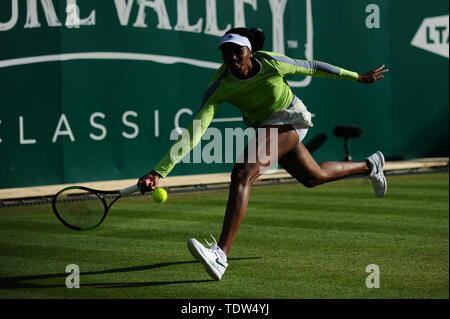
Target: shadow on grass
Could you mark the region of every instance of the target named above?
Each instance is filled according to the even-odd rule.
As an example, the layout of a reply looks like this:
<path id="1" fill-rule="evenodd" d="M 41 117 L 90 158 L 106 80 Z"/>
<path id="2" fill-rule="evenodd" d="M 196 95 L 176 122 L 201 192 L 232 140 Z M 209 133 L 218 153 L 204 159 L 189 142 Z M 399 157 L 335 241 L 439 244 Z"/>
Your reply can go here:
<path id="1" fill-rule="evenodd" d="M 46 274 L 25 276 L 5 277 L 0 279 L 0 289 L 48 288 L 66 288 L 65 279 L 63 284 L 46 285 L 30 283 L 24 281 L 66 278 L 70 273 L 63 273 L 61 274 Z M 209 280 L 174 281 L 144 282 L 112 283 L 91 283 L 81 284 L 80 286 L 86 287 L 109 288 L 126 288 L 139 287 L 158 286 L 176 284 L 198 283 L 216 281 L 211 279 Z M 158 268 L 176 265 L 200 263 L 197 261 L 179 261 L 181 262 L 159 263 L 149 265 L 121 268 L 109 269 L 100 271 L 80 272 L 80 277 L 91 275 L 110 274 L 152 270 Z M 247 257 L 245 258 L 229 258 L 229 261 L 247 260 L 254 259 L 258 259 L 263 257 Z"/>

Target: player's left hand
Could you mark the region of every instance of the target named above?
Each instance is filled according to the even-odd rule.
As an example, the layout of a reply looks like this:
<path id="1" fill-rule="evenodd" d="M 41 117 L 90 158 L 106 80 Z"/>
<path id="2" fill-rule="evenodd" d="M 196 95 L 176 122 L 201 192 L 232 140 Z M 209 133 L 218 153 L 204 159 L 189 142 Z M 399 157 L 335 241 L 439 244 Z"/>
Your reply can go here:
<path id="1" fill-rule="evenodd" d="M 388 69 L 384 69 L 385 65 L 383 65 L 378 68 L 374 70 L 368 72 L 364 74 L 359 74 L 358 81 L 359 82 L 367 83 L 371 83 L 375 82 L 384 78 L 383 72 L 384 73 L 389 71 Z"/>

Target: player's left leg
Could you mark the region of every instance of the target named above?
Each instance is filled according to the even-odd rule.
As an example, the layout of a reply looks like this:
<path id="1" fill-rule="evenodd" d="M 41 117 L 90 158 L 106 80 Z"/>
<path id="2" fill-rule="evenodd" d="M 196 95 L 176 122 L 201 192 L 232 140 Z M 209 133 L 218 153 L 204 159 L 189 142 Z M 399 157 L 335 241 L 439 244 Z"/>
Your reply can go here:
<path id="1" fill-rule="evenodd" d="M 366 161 L 360 162 L 326 162 L 319 164 L 315 161 L 308 149 L 307 149 L 301 141 L 296 147 L 278 161 L 280 165 L 283 168 L 306 187 L 312 187 L 349 176 L 354 175 L 368 175 L 371 171 Z"/>
<path id="2" fill-rule="evenodd" d="M 279 160 L 279 164 L 289 173 L 301 183 L 307 187 L 313 187 L 349 176 L 356 175 L 367 175 L 371 180 L 376 196 L 382 197 L 386 196 L 387 184 L 383 169 L 385 162 L 383 154 L 379 151 L 366 158 L 364 162 L 326 162 L 319 164 L 315 161 L 308 149 L 300 142 L 295 148 Z"/>

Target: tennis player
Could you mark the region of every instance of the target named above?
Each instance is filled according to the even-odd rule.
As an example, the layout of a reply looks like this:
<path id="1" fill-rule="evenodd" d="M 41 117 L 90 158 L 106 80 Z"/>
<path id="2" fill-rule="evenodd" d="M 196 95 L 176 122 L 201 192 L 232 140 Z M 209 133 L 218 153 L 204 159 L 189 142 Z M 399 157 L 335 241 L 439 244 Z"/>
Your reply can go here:
<path id="1" fill-rule="evenodd" d="M 190 140 L 182 152 L 168 152 L 152 171 L 139 179 L 138 185 L 142 193 L 154 190 L 161 178 L 165 178 L 171 171 L 177 162 L 193 149 L 210 124 L 221 103 L 226 102 L 233 104 L 242 111 L 245 124 L 258 129 L 255 139 L 257 149 L 265 146 L 268 151 L 270 142 L 270 129 L 276 128 L 278 148 L 276 154 L 269 154 L 272 163 L 276 162 L 301 183 L 308 188 L 353 175 L 367 175 L 372 183 L 376 196 L 383 197 L 386 193 L 387 185 L 383 170 L 385 160 L 383 154 L 378 151 L 361 162 L 326 162 L 318 164 L 302 142 L 312 124 L 310 113 L 300 99 L 293 92 L 284 77 L 290 75 L 314 76 L 370 83 L 380 80 L 388 70 L 382 66 L 363 75 L 319 61 L 296 60 L 274 52 L 262 51 L 265 40 L 264 32 L 256 29 L 235 28 L 228 31 L 221 39 L 219 45 L 224 63 L 217 71 L 205 93 L 201 107 L 194 120 L 201 121 L 200 130 L 194 130 L 192 124 L 189 128 Z M 202 263 L 208 273 L 216 280 L 220 280 L 228 266 L 227 255 L 245 214 L 248 203 L 251 185 L 264 171 L 268 164 L 256 156 L 256 160 L 250 160 L 248 145 L 244 151 L 244 160 L 235 164 L 231 174 L 231 181 L 221 236 L 218 242 L 208 243 L 208 249 L 193 238 L 188 240 L 188 247 L 192 255 Z M 266 141 L 257 141 L 262 129 L 266 131 Z"/>

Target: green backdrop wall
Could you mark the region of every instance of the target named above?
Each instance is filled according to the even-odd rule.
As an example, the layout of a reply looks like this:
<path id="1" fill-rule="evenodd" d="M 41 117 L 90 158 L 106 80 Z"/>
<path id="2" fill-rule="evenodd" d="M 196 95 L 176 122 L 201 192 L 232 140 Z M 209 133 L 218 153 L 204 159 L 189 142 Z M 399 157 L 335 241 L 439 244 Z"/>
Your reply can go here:
<path id="1" fill-rule="evenodd" d="M 0 9 L 0 188 L 121 179 L 138 177 L 150 170 L 171 146 L 170 133 L 176 126 L 187 127 L 199 107 L 204 91 L 221 60 L 220 52 L 216 50 L 219 38 L 228 28 L 236 26 L 258 27 L 264 30 L 267 37 L 266 48 L 295 58 L 320 60 L 362 73 L 384 64 L 391 70 L 384 80 L 371 85 L 327 79 L 298 77 L 290 78 L 293 89 L 314 115 L 315 126 L 310 130 L 305 142 L 322 133 L 327 135 L 326 143 L 313 154 L 317 161 L 340 160 L 344 157 L 343 140 L 333 136 L 333 128 L 338 125 L 358 125 L 365 131 L 360 139 L 350 141 L 350 149 L 354 160 L 361 160 L 376 150 L 381 150 L 391 159 L 439 156 L 448 156 L 448 36 L 448 1 L 352 0 L 167 0 L 140 1 L 125 0 L 27 0 L 1 0 Z M 172 175 L 221 172 L 231 171 L 233 163 L 181 164 L 173 170 Z M 234 106 L 223 104 L 212 126 L 223 131 L 227 127 L 245 127 L 239 119 L 242 115 Z"/>

